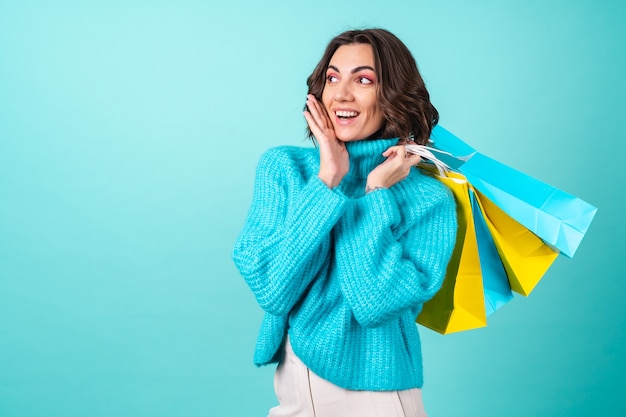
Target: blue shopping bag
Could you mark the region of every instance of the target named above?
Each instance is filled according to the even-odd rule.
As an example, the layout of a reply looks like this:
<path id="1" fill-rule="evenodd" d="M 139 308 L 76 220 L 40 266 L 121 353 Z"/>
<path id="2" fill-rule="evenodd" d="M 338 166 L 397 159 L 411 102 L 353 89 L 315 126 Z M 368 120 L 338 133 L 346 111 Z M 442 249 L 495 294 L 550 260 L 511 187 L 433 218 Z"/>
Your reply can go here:
<path id="1" fill-rule="evenodd" d="M 482 275 L 486 314 L 488 316 L 511 300 L 513 296 L 505 268 L 502 262 L 494 241 L 484 218 L 475 193 L 469 188 L 470 199 L 472 207 L 472 216 L 473 216 L 480 263 L 480 267 Z"/>
<path id="2" fill-rule="evenodd" d="M 434 148 L 451 154 L 452 156 L 442 154 L 440 158 L 454 169 L 462 173 L 475 188 L 492 201 L 506 213 L 538 236 L 545 242 L 568 257 L 572 257 L 576 251 L 596 214 L 597 208 L 582 200 L 557 188 L 529 176 L 482 154 L 442 127 L 437 125 L 432 131 L 431 138 Z"/>

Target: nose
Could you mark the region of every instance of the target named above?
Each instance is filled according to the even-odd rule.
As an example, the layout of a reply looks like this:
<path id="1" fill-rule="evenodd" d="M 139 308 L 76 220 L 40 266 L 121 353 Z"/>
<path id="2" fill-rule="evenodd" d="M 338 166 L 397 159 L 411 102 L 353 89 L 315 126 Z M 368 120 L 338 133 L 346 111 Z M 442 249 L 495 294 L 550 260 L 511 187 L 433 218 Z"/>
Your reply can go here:
<path id="1" fill-rule="evenodd" d="M 334 97 L 335 101 L 341 102 L 348 101 L 352 100 L 353 96 L 351 85 L 348 81 L 343 80 L 335 87 Z"/>

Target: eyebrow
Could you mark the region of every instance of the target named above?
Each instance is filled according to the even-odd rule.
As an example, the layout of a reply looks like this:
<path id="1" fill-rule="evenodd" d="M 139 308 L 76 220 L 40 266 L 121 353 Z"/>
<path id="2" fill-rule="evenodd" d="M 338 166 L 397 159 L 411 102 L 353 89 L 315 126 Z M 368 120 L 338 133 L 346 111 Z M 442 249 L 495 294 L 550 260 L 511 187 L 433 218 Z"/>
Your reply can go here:
<path id="1" fill-rule="evenodd" d="M 366 66 L 360 66 L 353 69 L 352 69 L 351 73 L 354 74 L 360 71 L 365 70 L 370 70 L 374 72 L 375 72 L 374 68 L 373 68 L 370 66 L 364 65 Z M 332 65 L 329 65 L 327 69 L 331 69 L 335 71 L 340 73 L 341 71 L 336 67 Z"/>

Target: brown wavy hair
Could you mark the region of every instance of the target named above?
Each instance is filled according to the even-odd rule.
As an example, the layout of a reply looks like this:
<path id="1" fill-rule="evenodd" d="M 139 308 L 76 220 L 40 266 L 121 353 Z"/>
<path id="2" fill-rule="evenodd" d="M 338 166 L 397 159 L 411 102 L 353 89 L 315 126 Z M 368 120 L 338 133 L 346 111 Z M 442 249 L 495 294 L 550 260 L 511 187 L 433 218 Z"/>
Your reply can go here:
<path id="1" fill-rule="evenodd" d="M 307 80 L 308 93 L 314 95 L 320 102 L 326 81 L 326 73 L 331 58 L 340 46 L 354 44 L 367 44 L 372 46 L 374 57 L 375 71 L 378 79 L 377 90 L 378 104 L 384 116 L 383 127 L 371 137 L 382 138 L 390 138 L 397 137 L 405 139 L 411 137 L 419 144 L 427 144 L 432 128 L 438 123 L 439 115 L 435 107 L 431 104 L 429 95 L 414 58 L 405 44 L 389 31 L 378 28 L 353 30 L 341 33 L 330 41 L 321 59 Z M 314 141 L 313 133 L 307 128 L 308 136 Z"/>

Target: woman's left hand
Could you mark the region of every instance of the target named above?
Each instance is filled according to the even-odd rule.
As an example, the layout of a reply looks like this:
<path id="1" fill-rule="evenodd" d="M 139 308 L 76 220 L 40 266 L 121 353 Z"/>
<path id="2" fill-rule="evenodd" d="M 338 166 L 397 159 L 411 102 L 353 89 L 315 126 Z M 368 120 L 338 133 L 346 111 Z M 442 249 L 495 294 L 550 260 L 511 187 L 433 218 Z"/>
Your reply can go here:
<path id="1" fill-rule="evenodd" d="M 368 174 L 366 190 L 373 190 L 379 188 L 389 188 L 407 177 L 410 171 L 411 167 L 416 165 L 421 159 L 420 155 L 411 154 L 406 151 L 405 144 L 414 144 L 414 142 L 403 143 L 389 148 L 383 154 L 387 159 Z"/>

